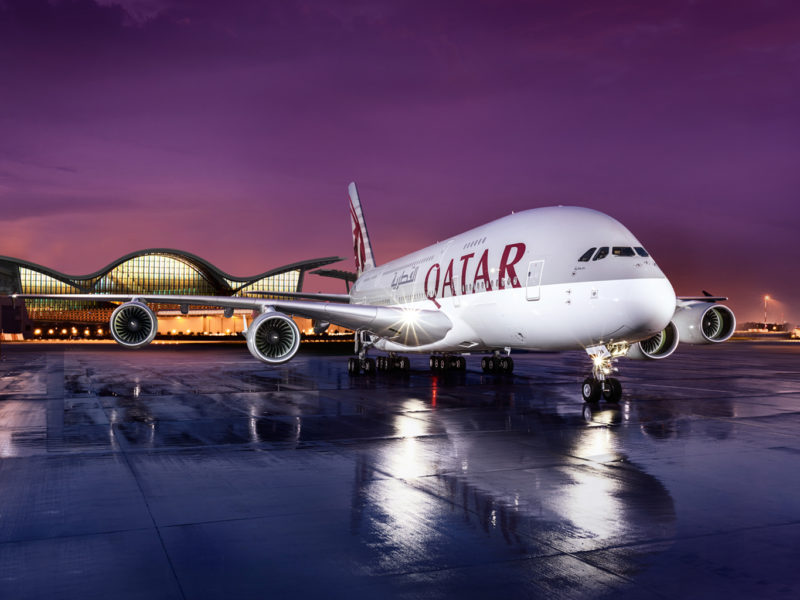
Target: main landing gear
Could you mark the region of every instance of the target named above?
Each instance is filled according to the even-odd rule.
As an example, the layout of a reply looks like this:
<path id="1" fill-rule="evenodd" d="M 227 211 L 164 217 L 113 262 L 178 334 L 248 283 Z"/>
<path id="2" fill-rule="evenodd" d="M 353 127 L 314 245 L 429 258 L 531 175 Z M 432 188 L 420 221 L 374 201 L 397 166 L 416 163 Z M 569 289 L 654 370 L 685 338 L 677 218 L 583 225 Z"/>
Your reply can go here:
<path id="1" fill-rule="evenodd" d="M 481 358 L 481 366 L 484 373 L 499 374 L 509 374 L 513 373 L 514 365 L 513 359 L 509 356 L 501 356 L 499 352 L 495 352 L 492 356 Z"/>
<path id="2" fill-rule="evenodd" d="M 369 375 L 375 374 L 377 371 L 384 372 L 399 372 L 408 373 L 410 370 L 410 362 L 407 357 L 401 356 L 390 355 L 388 356 L 380 356 L 375 359 L 364 357 L 352 357 L 348 359 L 348 374 L 353 376 L 362 374 Z"/>
<path id="3" fill-rule="evenodd" d="M 378 371 L 385 372 L 391 372 L 395 371 L 407 374 L 410 370 L 410 362 L 408 358 L 391 353 L 387 356 L 378 356 L 377 360 L 367 357 L 367 352 L 374 344 L 370 335 L 363 331 L 357 331 L 355 338 L 355 351 L 357 356 L 348 359 L 348 374 L 352 376 L 356 376 L 361 374 L 372 375 Z"/>
<path id="4" fill-rule="evenodd" d="M 466 360 L 463 356 L 457 355 L 431 355 L 429 359 L 429 364 L 431 371 L 437 372 L 456 371 L 462 372 L 466 370 Z"/>
<path id="5" fill-rule="evenodd" d="M 618 379 L 608 376 L 617 371 L 613 364 L 619 354 L 612 353 L 605 345 L 591 347 L 586 349 L 593 362 L 593 374 L 585 379 L 581 389 L 583 400 L 588 403 L 596 403 L 602 396 L 608 403 L 618 403 L 622 396 L 622 386 Z"/>

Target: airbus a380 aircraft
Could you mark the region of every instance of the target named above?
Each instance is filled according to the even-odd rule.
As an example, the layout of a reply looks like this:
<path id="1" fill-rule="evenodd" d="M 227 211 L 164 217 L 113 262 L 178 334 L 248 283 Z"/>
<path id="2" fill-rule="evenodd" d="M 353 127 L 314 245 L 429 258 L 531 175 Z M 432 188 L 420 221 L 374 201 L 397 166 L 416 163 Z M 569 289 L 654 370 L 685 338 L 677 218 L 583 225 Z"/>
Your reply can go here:
<path id="1" fill-rule="evenodd" d="M 406 353 L 429 353 L 432 370 L 465 369 L 464 353 L 486 353 L 481 365 L 485 372 L 512 373 L 511 350 L 585 350 L 592 359 L 592 374 L 583 382 L 582 395 L 587 402 L 620 400 L 622 388 L 612 375 L 617 358 L 658 359 L 670 356 L 680 341 L 696 345 L 725 341 L 735 332 L 735 314 L 713 297 L 676 298 L 671 284 L 640 243 L 621 223 L 603 213 L 579 207 L 546 207 L 514 213 L 380 266 L 376 266 L 356 186 L 349 184 L 351 221 L 358 278 L 348 295 L 280 293 L 284 297 L 316 300 L 164 295 L 17 295 L 23 297 L 122 302 L 111 315 L 110 329 L 115 340 L 128 348 L 139 348 L 154 340 L 158 319 L 148 303 L 223 307 L 230 315 L 235 308 L 252 309 L 258 313 L 245 333 L 249 352 L 271 366 L 291 360 L 299 348 L 300 332 L 289 314 L 337 324 L 355 330 L 357 357 L 349 359 L 348 370 L 351 374 L 410 369 Z M 366 356 L 372 348 L 388 353 L 375 360 Z"/>

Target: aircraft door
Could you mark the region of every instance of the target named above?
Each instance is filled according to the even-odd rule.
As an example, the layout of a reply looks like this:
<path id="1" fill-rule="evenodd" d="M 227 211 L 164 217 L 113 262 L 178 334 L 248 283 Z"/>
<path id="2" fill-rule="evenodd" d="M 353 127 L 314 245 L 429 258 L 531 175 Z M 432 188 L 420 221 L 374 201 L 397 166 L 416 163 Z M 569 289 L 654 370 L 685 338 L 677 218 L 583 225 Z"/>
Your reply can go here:
<path id="1" fill-rule="evenodd" d="M 543 273 L 544 260 L 536 260 L 529 263 L 527 275 L 526 292 L 526 298 L 530 301 L 536 301 L 540 299 L 542 271 Z"/>

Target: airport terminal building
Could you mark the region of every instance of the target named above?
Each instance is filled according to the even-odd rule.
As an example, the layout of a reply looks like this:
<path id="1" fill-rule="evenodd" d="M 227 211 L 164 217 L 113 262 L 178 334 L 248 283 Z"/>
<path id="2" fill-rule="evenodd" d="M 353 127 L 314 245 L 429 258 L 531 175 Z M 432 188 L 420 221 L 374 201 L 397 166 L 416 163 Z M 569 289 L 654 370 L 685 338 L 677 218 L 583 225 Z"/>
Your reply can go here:
<path id="1" fill-rule="evenodd" d="M 276 293 L 301 291 L 305 274 L 309 271 L 342 260 L 339 256 L 307 260 L 287 265 L 249 277 L 237 277 L 226 273 L 200 257 L 180 250 L 158 248 L 138 251 L 119 258 L 97 272 L 81 276 L 73 276 L 20 259 L 0 256 L 0 294 L 142 294 L 206 295 L 211 296 L 244 296 L 253 291 Z M 119 303 L 60 300 L 27 299 L 17 307 L 4 306 L 0 318 L 3 331 L 20 333 L 26 338 L 85 338 L 107 337 L 107 326 L 112 312 Z M 158 317 L 158 334 L 165 336 L 225 336 L 241 332 L 251 311 L 237 311 L 227 319 L 220 308 L 193 307 L 188 313 L 181 313 L 179 305 L 151 305 Z M 302 332 L 311 327 L 310 322 L 298 322 Z"/>

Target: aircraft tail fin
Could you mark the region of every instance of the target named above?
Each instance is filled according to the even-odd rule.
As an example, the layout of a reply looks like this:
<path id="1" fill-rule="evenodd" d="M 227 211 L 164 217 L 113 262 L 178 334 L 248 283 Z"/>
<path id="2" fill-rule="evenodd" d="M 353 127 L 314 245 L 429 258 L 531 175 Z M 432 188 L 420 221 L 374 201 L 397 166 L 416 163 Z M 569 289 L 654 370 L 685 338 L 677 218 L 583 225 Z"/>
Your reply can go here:
<path id="1" fill-rule="evenodd" d="M 355 182 L 351 182 L 348 187 L 348 191 L 350 200 L 350 213 L 353 237 L 354 250 L 356 271 L 359 276 L 363 273 L 375 267 L 376 265 L 360 201 Z"/>

